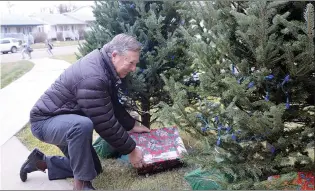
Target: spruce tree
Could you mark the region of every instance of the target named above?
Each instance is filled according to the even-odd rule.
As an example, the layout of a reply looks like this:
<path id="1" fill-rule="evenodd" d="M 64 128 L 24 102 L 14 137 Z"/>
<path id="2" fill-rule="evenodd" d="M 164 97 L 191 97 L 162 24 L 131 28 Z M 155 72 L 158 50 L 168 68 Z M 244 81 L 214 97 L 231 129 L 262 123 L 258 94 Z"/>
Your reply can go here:
<path id="1" fill-rule="evenodd" d="M 146 2 L 126 1 L 95 1 L 94 14 L 96 19 L 91 32 L 87 35 L 85 43 L 80 47 L 80 51 L 83 56 L 96 48 L 101 47 L 112 39 L 116 34 L 125 33 L 135 36 L 143 45 L 141 53 L 140 62 L 137 66 L 137 70 L 126 77 L 123 81 L 123 85 L 121 93 L 122 101 L 128 109 L 137 111 L 141 117 L 142 124 L 148 127 L 156 120 L 151 118 L 155 105 L 161 101 L 170 102 L 169 95 L 163 89 L 164 83 L 160 75 L 173 76 L 178 80 L 183 79 L 185 75 L 189 74 L 190 70 L 187 64 L 187 57 L 184 53 L 186 47 L 188 46 L 183 37 L 177 31 L 178 27 L 185 24 L 176 11 L 183 3 L 177 2 L 172 2 L 150 1 Z"/>
<path id="2" fill-rule="evenodd" d="M 170 94 L 174 104 L 170 105 L 161 102 L 160 120 L 169 125 L 177 125 L 194 137 L 204 142 L 204 148 L 198 150 L 185 157 L 185 161 L 202 166 L 206 169 L 217 169 L 227 177 L 226 184 L 221 185 L 228 189 L 266 189 L 265 185 L 258 182 L 266 180 L 268 176 L 300 171 L 312 171 L 314 167 L 314 160 L 307 149 L 314 148 L 314 101 L 309 98 L 314 98 L 314 76 L 314 7 L 308 3 L 305 13 L 304 22 L 292 19 L 288 20 L 290 12 L 280 14 L 278 10 L 283 8 L 288 2 L 268 2 L 264 1 L 236 2 L 214 1 L 216 2 L 188 2 L 186 5 L 191 12 L 181 12 L 191 19 L 191 25 L 181 30 L 190 44 L 189 54 L 194 60 L 196 72 L 200 72 L 200 85 L 188 88 L 171 77 L 163 77 L 166 84 L 165 88 Z M 188 95 L 193 92 L 199 95 L 194 102 L 190 101 Z"/>

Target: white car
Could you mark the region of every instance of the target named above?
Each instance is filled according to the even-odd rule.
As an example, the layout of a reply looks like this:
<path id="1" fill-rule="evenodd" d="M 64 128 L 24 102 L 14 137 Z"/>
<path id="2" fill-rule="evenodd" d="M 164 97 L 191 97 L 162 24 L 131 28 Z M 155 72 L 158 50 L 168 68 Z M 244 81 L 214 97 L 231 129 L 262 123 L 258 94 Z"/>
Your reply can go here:
<path id="1" fill-rule="evenodd" d="M 0 52 L 6 54 L 4 53 L 12 52 L 10 53 L 15 53 L 19 50 L 21 49 L 21 41 L 17 40 L 19 39 L 11 38 L 3 38 L 5 39 L 0 39 Z"/>

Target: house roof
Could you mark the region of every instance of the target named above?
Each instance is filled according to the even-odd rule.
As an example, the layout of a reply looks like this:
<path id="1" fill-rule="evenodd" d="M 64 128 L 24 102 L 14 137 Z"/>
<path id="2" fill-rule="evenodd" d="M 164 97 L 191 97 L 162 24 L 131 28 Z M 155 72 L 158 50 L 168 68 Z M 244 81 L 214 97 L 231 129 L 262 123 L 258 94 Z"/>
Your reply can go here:
<path id="1" fill-rule="evenodd" d="M 22 26 L 29 25 L 35 26 L 39 25 L 43 25 L 44 23 L 40 21 L 35 19 L 28 16 L 23 15 L 11 14 L 1 14 L 0 23 L 0 25 L 7 26 L 13 26 L 24 25 Z"/>
<path id="2" fill-rule="evenodd" d="M 58 25 L 75 24 L 86 24 L 84 23 L 86 22 L 82 21 L 68 17 L 62 14 L 52 14 L 43 13 L 35 15 L 32 16 L 33 18 L 43 22 L 47 24 L 54 25 Z"/>
<path id="3" fill-rule="evenodd" d="M 71 12 L 64 13 L 64 15 L 68 16 L 75 19 L 86 22 L 91 21 L 95 21 L 95 18 L 93 12 L 93 8 L 90 6 L 83 6 L 81 7 L 80 7 L 76 9 Z"/>
<path id="4" fill-rule="evenodd" d="M 95 21 L 95 17 L 92 15 L 86 15 L 74 13 L 65 13 L 65 15 L 77 20 L 86 22 L 91 21 Z"/>

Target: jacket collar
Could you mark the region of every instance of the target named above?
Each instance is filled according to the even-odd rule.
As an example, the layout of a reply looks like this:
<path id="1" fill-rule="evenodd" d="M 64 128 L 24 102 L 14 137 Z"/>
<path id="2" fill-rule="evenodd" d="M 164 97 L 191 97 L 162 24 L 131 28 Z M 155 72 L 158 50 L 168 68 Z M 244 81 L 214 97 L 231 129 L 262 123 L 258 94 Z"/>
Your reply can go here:
<path id="1" fill-rule="evenodd" d="M 122 82 L 111 60 L 109 54 L 111 54 L 107 52 L 105 47 L 104 47 L 100 49 L 100 52 L 103 59 L 105 68 L 107 69 L 111 76 L 114 80 L 115 81 L 115 85 L 116 87 L 120 85 L 121 85 Z"/>

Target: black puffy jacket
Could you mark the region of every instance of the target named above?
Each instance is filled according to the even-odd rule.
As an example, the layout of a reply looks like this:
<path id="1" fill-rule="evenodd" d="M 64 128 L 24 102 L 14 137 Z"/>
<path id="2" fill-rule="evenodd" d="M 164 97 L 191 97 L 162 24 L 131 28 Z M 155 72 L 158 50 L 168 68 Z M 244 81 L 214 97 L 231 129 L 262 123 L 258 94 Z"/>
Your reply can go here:
<path id="1" fill-rule="evenodd" d="M 44 94 L 40 98 L 33 107 L 30 113 L 30 123 L 46 119 L 61 114 L 76 114 L 88 117 L 92 120 L 95 129 L 97 133 L 118 151 L 123 154 L 128 154 L 134 149 L 136 145 L 134 141 L 127 132 L 134 127 L 135 121 L 118 101 L 117 91 L 121 81 L 118 76 L 111 61 L 103 47 L 93 51 L 66 69 Z"/>

